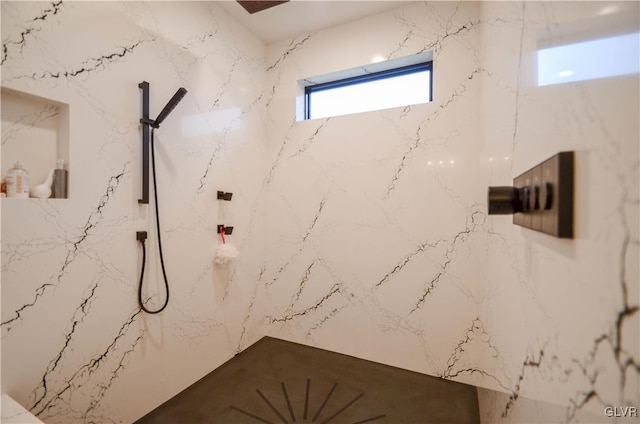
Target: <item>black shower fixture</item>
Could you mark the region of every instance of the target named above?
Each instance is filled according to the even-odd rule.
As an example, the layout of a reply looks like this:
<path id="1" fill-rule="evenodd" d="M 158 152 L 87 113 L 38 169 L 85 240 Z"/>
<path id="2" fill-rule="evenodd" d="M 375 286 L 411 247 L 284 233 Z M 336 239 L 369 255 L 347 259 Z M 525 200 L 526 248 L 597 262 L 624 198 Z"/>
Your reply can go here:
<path id="1" fill-rule="evenodd" d="M 150 88 L 148 82 L 144 81 L 139 84 L 139 88 L 142 89 L 142 117 L 139 122 L 143 124 L 142 133 L 142 198 L 137 201 L 142 204 L 149 204 L 149 164 L 150 144 L 152 141 L 152 133 L 153 129 L 158 129 L 160 125 L 173 110 L 186 94 L 187 90 L 181 87 L 177 91 L 161 111 L 156 120 L 151 120 L 149 114 L 149 94 Z"/>
<path id="2" fill-rule="evenodd" d="M 172 111 L 186 94 L 187 90 L 181 87 L 173 96 L 154 121 L 149 118 L 149 83 L 144 81 L 139 84 L 139 88 L 142 89 L 142 117 L 140 121 L 142 125 L 142 198 L 137 201 L 142 204 L 149 204 L 149 154 L 150 152 L 153 177 L 157 238 L 160 261 L 166 292 L 165 300 L 162 306 L 155 310 L 147 308 L 143 299 L 143 285 L 146 256 L 146 252 L 145 241 L 147 237 L 147 231 L 137 231 L 136 238 L 141 244 L 143 254 L 138 293 L 138 300 L 140 308 L 144 311 L 151 314 L 156 314 L 162 312 L 166 307 L 169 301 L 169 285 L 165 268 L 161 238 L 160 219 L 158 207 L 158 194 L 155 167 L 154 142 L 154 132 Z"/>
<path id="3" fill-rule="evenodd" d="M 218 226 L 217 224 L 217 232 L 219 233 L 224 230 L 224 234 L 227 235 L 231 235 L 233 231 L 234 227 L 232 226 L 224 226 L 223 224 L 219 224 Z"/>
<path id="4" fill-rule="evenodd" d="M 574 151 L 566 151 L 557 154 L 513 179 L 513 186 L 488 187 L 488 213 L 494 215 L 513 214 L 513 223 L 520 226 L 552 235 L 561 238 L 573 238 L 574 156 Z"/>
<path id="5" fill-rule="evenodd" d="M 229 192 L 217 191 L 217 198 L 218 200 L 231 201 L 233 194 L 234 193 Z"/>
<path id="6" fill-rule="evenodd" d="M 172 111 L 182 99 L 186 95 L 187 91 L 186 89 L 181 87 L 177 91 L 170 100 L 165 106 L 160 113 L 152 125 L 153 128 L 159 128 L 160 125 Z"/>

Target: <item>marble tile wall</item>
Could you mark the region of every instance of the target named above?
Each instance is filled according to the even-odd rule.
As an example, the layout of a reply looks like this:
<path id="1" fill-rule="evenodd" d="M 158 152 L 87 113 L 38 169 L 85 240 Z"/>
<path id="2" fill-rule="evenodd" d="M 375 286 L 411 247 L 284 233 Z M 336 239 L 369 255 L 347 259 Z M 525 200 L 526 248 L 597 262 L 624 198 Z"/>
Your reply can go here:
<path id="1" fill-rule="evenodd" d="M 638 74 L 538 87 L 536 71 L 536 51 L 544 48 L 562 46 L 635 32 L 635 51 L 640 50 L 640 18 L 638 4 L 608 2 L 564 3 L 487 4 L 482 9 L 483 19 L 500 16 L 505 25 L 487 28 L 484 34 L 485 63 L 492 75 L 485 80 L 482 119 L 486 140 L 483 158 L 494 158 L 493 162 L 483 162 L 483 175 L 491 185 L 501 184 L 505 172 L 510 178 L 558 151 L 574 149 L 576 156 L 574 241 L 559 240 L 512 226 L 508 219 L 493 218 L 485 256 L 484 295 L 480 314 L 509 371 L 509 398 L 496 415 L 507 421 L 520 395 L 565 406 L 564 421 L 594 422 L 594 417 L 607 422 L 605 407 L 637 406 L 640 401 L 639 326 L 639 174 L 639 117 Z M 592 67 L 605 68 L 597 62 L 606 56 L 607 51 L 590 51 Z M 503 365 L 494 360 L 484 370 L 494 375 Z M 510 156 L 510 169 L 497 165 L 495 158 Z M 594 414 L 591 418 L 580 418 L 581 414 Z"/>
<path id="2" fill-rule="evenodd" d="M 266 334 L 482 387 L 482 415 L 487 422 L 587 421 L 604 416 L 604 406 L 638 406 L 639 367 L 638 74 L 538 88 L 536 78 L 536 50 L 638 28 L 638 4 L 623 2 L 423 2 L 265 46 L 211 3 L 32 3 L 2 2 L 2 86 L 69 105 L 71 197 L 66 200 L 2 200 L 2 389 L 46 422 L 131 422 Z M 426 51 L 434 52 L 434 101 L 428 104 L 310 121 L 295 121 L 296 80 L 366 64 L 375 56 L 394 58 Z M 487 216 L 486 186 L 510 184 L 513 177 L 561 150 L 576 150 L 576 239 L 562 241 L 512 225 L 509 217 Z M 172 291 L 170 307 L 158 318 L 141 314 L 135 302 L 140 254 L 134 232 L 146 229 L 151 233 L 149 255 L 155 258 L 152 207 L 139 206 L 139 83 L 143 79 L 151 82 L 152 110 L 157 112 L 180 85 L 190 92 L 157 133 L 163 240 Z M 231 240 L 241 248 L 241 259 L 229 268 L 212 264 L 217 223 L 236 226 Z M 156 258 L 149 270 L 149 290 L 163 290 Z M 235 192 L 231 204 L 214 201 L 218 189 Z"/>
<path id="3" fill-rule="evenodd" d="M 268 302 L 267 311 L 269 333 L 313 343 L 338 351 L 435 374 L 446 369 L 446 358 L 477 315 L 475 299 L 477 266 L 470 252 L 474 244 L 486 239 L 481 228 L 487 224 L 483 193 L 477 181 L 478 169 L 477 159 L 482 149 L 480 118 L 477 111 L 483 69 L 478 56 L 470 53 L 479 51 L 478 5 L 449 3 L 431 5 L 419 4 L 269 46 L 268 55 L 268 140 L 272 147 L 271 170 L 267 182 L 270 194 L 266 212 L 272 226 L 265 278 Z M 434 101 L 428 104 L 315 120 L 295 122 L 295 80 L 370 63 L 374 56 L 394 58 L 434 50 Z M 463 34 L 456 37 L 446 37 L 447 32 Z"/>
<path id="4" fill-rule="evenodd" d="M 264 149 L 264 45 L 212 2 L 2 2 L 2 86 L 69 106 L 69 199 L 2 199 L 2 390 L 47 423 L 94 422 L 133 422 L 261 337 L 263 333 L 261 314 L 250 314 L 258 275 L 250 275 L 258 266 L 247 263 L 262 254 L 261 217 L 254 212 L 261 183 Z M 151 113 L 153 119 L 180 86 L 189 92 L 156 133 L 155 141 L 163 247 L 171 294 L 168 308 L 161 315 L 144 315 L 137 306 L 137 291 L 142 255 L 135 231 L 149 231 L 145 289 L 155 309 L 165 297 L 159 264 L 153 205 L 138 205 L 141 189 L 140 83 L 144 80 L 150 83 Z M 243 254 L 235 265 L 222 267 L 213 264 L 213 253 L 219 243 L 216 224 L 235 226 L 229 239 Z M 2 146 L 31 141 L 37 135 L 29 115 L 8 130 L 3 121 Z M 233 201 L 224 203 L 215 199 L 217 190 L 234 192 Z M 29 145 L 21 149 L 7 149 L 29 155 Z"/>
<path id="5" fill-rule="evenodd" d="M 535 408 L 517 406 L 520 399 L 529 398 L 555 405 L 552 422 L 606 419 L 605 406 L 637 406 L 639 397 L 638 252 L 638 74 L 541 87 L 537 83 L 537 50 L 639 30 L 637 3 L 489 2 L 485 3 L 423 2 L 269 46 L 267 57 L 268 140 L 271 150 L 266 211 L 270 232 L 264 280 L 268 334 L 486 388 L 481 406 L 487 422 L 516 422 L 546 420 Z M 375 56 L 395 58 L 425 51 L 434 52 L 433 102 L 424 105 L 300 122 L 295 121 L 296 80 L 370 63 Z M 488 185 L 508 185 L 517 175 L 562 150 L 576 151 L 575 240 L 560 240 L 513 225 L 510 217 L 487 215 L 486 192 Z"/>
<path id="6" fill-rule="evenodd" d="M 17 403 L 7 395 L 3 394 L 0 401 L 2 406 L 1 417 L 3 423 L 9 423 L 13 424 L 22 423 L 37 424 L 42 422 L 36 417 Z"/>

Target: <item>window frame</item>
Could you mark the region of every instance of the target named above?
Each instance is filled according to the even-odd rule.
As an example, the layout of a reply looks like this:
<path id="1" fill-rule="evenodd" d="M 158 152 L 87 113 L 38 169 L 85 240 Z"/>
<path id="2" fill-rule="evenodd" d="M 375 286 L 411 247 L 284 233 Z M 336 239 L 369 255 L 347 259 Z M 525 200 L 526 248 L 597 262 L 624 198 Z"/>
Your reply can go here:
<path id="1" fill-rule="evenodd" d="M 321 83 L 306 85 L 304 88 L 304 119 L 307 120 L 311 119 L 311 108 L 312 106 L 311 97 L 314 92 L 322 91 L 365 83 L 378 80 L 393 78 L 420 72 L 429 71 L 429 97 L 428 102 L 433 101 L 433 61 L 429 60 L 424 62 L 393 68 L 335 80 Z"/>

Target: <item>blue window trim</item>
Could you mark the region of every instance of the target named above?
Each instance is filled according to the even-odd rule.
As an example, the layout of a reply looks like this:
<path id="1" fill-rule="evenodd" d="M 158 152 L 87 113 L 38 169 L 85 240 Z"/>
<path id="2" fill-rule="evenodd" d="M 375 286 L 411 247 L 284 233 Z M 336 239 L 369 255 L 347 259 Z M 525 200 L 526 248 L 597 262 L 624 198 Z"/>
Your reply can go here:
<path id="1" fill-rule="evenodd" d="M 311 105 L 311 93 L 347 86 L 355 85 L 372 81 L 396 77 L 419 72 L 430 71 L 429 85 L 429 89 L 430 96 L 429 101 L 433 99 L 432 83 L 433 79 L 432 72 L 432 61 L 421 63 L 375 72 L 353 77 L 311 85 L 305 87 L 305 119 L 310 119 Z"/>

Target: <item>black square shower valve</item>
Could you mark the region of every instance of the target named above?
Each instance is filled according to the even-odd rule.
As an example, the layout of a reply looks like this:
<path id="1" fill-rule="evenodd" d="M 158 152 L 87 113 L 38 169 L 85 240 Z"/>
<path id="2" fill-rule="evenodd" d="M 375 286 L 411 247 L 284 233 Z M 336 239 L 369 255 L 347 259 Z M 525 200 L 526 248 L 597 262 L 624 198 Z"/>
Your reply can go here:
<path id="1" fill-rule="evenodd" d="M 568 151 L 559 153 L 515 178 L 512 186 L 496 187 L 489 187 L 488 194 L 488 214 L 513 214 L 513 223 L 534 230 L 546 233 L 561 238 L 573 238 L 573 219 L 574 151 Z"/>

